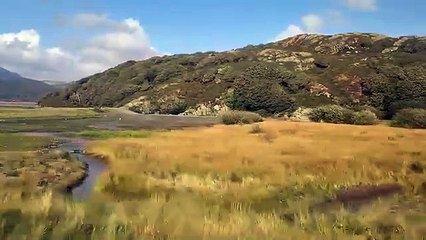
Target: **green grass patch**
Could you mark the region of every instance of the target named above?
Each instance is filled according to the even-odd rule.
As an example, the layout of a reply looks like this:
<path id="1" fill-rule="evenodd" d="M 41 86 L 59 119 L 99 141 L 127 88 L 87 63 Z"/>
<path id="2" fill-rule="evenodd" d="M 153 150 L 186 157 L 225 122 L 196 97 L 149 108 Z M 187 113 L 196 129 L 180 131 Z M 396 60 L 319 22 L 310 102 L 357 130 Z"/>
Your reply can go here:
<path id="1" fill-rule="evenodd" d="M 96 117 L 100 114 L 91 109 L 87 108 L 36 108 L 32 109 L 18 108 L 4 107 L 0 107 L 0 119 L 5 121 L 9 120 L 28 119 L 73 119 L 92 118 Z"/>
<path id="2" fill-rule="evenodd" d="M 0 134 L 0 152 L 3 151 L 30 151 L 39 149 L 49 144 L 52 140 L 51 138 L 47 137 L 26 136 L 15 134 Z"/>
<path id="3" fill-rule="evenodd" d="M 65 134 L 66 136 L 75 137 L 80 137 L 96 139 L 101 139 L 120 138 L 145 138 L 150 136 L 152 134 L 148 131 L 144 131 L 140 130 L 135 131 L 129 130 L 84 130 L 86 131 L 76 132 L 70 132 Z"/>

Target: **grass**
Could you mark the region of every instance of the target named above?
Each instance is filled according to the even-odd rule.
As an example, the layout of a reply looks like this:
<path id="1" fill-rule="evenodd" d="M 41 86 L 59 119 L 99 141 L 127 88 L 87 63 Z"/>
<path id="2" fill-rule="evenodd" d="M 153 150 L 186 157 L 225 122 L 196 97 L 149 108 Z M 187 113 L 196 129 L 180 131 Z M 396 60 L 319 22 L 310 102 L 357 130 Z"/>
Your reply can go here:
<path id="1" fill-rule="evenodd" d="M 5 120 L 34 119 L 71 119 L 92 118 L 98 116 L 98 113 L 97 113 L 91 109 L 85 108 L 38 108 L 28 109 L 22 108 L 0 107 L 0 120 L 7 121 Z"/>
<path id="2" fill-rule="evenodd" d="M 0 239 L 24 239 L 30 236 L 35 239 L 421 239 L 425 236 L 426 206 L 425 193 L 426 173 L 420 169 L 426 162 L 426 131 L 392 128 L 385 126 L 359 126 L 313 123 L 297 123 L 269 120 L 253 125 L 219 125 L 162 132 L 126 131 L 83 131 L 73 135 L 98 139 L 88 146 L 88 152 L 104 157 L 109 163 L 109 171 L 99 179 L 93 198 L 83 203 L 71 202 L 48 191 L 43 194 L 24 198 L 20 195 L 0 195 Z M 360 184 L 400 183 L 406 191 L 401 196 L 385 198 L 361 206 L 356 211 L 325 200 L 334 198 L 340 188 Z"/>
<path id="3" fill-rule="evenodd" d="M 49 144 L 52 140 L 52 139 L 48 137 L 44 137 L 26 136 L 15 134 L 1 134 L 0 132 L 0 152 L 5 151 L 30 151 L 39 149 Z"/>
<path id="4" fill-rule="evenodd" d="M 0 107 L 0 125 L 1 123 L 0 133 L 7 133 L 30 132 L 36 131 L 47 132 L 51 132 L 80 131 L 90 128 L 89 126 L 94 123 L 97 118 L 101 115 L 93 110 L 86 108 L 31 108 L 33 109 L 17 107 Z"/>
<path id="5" fill-rule="evenodd" d="M 49 137 L 27 136 L 15 134 L 0 134 L 0 196 L 4 196 L 6 199 L 21 200 L 26 198 L 32 194 L 39 194 L 47 188 L 56 189 L 63 191 L 68 186 L 79 181 L 84 175 L 86 171 L 83 163 L 73 158 L 66 152 L 52 148 L 55 145 L 53 139 Z"/>
<path id="6" fill-rule="evenodd" d="M 73 132 L 65 133 L 66 136 L 75 137 L 80 137 L 94 139 L 101 139 L 122 138 L 146 138 L 150 136 L 150 132 L 141 130 L 84 130 L 86 131 L 77 132 Z"/>
<path id="7" fill-rule="evenodd" d="M 222 113 L 220 116 L 222 123 L 227 125 L 240 124 L 249 124 L 263 121 L 263 118 L 258 114 L 253 112 L 241 111 L 227 111 L 229 112 Z"/>
<path id="8" fill-rule="evenodd" d="M 178 237 L 185 231 L 165 227 L 167 221 L 181 222 L 175 218 L 184 215 L 190 219 L 187 226 L 195 236 L 212 236 L 250 238 L 278 237 L 285 232 L 299 239 L 317 239 L 320 235 L 329 240 L 333 237 L 353 239 L 357 236 L 405 236 L 409 238 L 423 236 L 425 228 L 405 221 L 411 215 L 414 208 L 422 209 L 418 214 L 425 216 L 426 203 L 423 196 L 426 174 L 413 171 L 409 167 L 412 162 L 425 163 L 426 147 L 426 131 L 390 128 L 385 126 L 356 126 L 313 123 L 294 123 L 270 120 L 257 125 L 235 126 L 218 125 L 211 128 L 198 128 L 156 133 L 145 139 L 112 139 L 96 142 L 89 146 L 89 152 L 105 156 L 111 167 L 110 173 L 99 180 L 98 189 L 110 198 L 131 202 L 154 197 L 155 201 L 146 209 L 158 209 L 155 200 L 164 203 L 161 212 L 161 221 L 151 219 L 152 228 L 167 236 Z M 407 190 L 402 197 L 353 213 L 341 210 L 339 205 L 311 212 L 310 207 L 332 198 L 340 188 L 361 184 L 399 183 Z M 393 215 L 390 210 L 396 203 L 400 208 Z M 404 233 L 393 232 L 398 226 L 404 229 Z M 290 223 L 281 216 L 294 216 Z M 409 202 L 413 199 L 421 199 L 417 203 Z M 180 197 L 186 199 L 179 202 Z M 184 207 L 190 202 L 190 207 Z"/>
<path id="9" fill-rule="evenodd" d="M 263 131 L 259 134 L 250 134 L 253 126 L 225 126 L 221 125 L 209 128 L 181 130 L 154 134 L 148 139 L 122 139 L 97 142 L 88 149 L 93 152 L 106 155 L 114 169 L 131 169 L 149 171 L 175 171 L 179 169 L 187 169 L 194 172 L 207 172 L 211 171 L 224 174 L 234 171 L 253 171 L 254 175 L 261 176 L 264 182 L 281 184 L 292 179 L 292 174 L 308 178 L 323 179 L 332 183 L 343 182 L 357 183 L 361 180 L 368 182 L 380 180 L 380 176 L 374 177 L 374 175 L 361 177 L 349 174 L 358 171 L 366 171 L 365 167 L 369 167 L 368 171 L 396 171 L 411 161 L 422 160 L 422 156 L 426 155 L 426 131 L 414 130 L 396 129 L 383 126 L 359 127 L 355 126 L 308 123 L 292 123 L 276 121 L 258 124 Z M 128 164 L 137 166 L 137 169 L 129 168 Z"/>

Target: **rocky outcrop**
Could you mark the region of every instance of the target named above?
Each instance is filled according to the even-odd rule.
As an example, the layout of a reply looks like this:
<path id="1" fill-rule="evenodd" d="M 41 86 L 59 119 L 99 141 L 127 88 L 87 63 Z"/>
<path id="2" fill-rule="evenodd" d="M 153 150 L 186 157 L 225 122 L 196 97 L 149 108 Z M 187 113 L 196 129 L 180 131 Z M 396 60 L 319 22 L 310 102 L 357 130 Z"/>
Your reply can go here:
<path id="1" fill-rule="evenodd" d="M 193 107 L 190 108 L 180 115 L 191 116 L 216 116 L 226 112 L 230 110 L 230 108 L 224 104 L 220 104 L 210 103 L 211 102 L 204 104 L 198 104 L 197 106 Z"/>
<path id="2" fill-rule="evenodd" d="M 305 71 L 310 69 L 314 67 L 313 63 L 316 62 L 312 54 L 308 52 L 289 52 L 277 49 L 267 49 L 258 53 L 258 60 L 266 62 L 274 62 L 283 65 L 286 63 L 294 64 L 294 69 L 297 71 Z"/>

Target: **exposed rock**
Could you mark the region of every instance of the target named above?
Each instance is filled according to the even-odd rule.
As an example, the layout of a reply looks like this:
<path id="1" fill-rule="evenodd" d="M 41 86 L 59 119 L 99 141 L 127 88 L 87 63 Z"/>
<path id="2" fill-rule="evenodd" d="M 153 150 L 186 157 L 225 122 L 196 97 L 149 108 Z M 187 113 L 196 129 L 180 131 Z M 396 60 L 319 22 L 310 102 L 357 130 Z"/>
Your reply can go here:
<path id="1" fill-rule="evenodd" d="M 327 98 L 331 98 L 332 96 L 332 94 L 328 92 L 330 90 L 327 87 L 319 83 L 311 83 L 310 87 L 310 93 L 315 94 L 317 96 L 326 96 Z"/>
<path id="2" fill-rule="evenodd" d="M 309 116 L 309 115 L 312 111 L 312 109 L 311 108 L 307 108 L 299 107 L 294 113 L 290 115 L 288 119 L 292 121 L 297 121 L 306 122 L 310 121 Z"/>
<path id="3" fill-rule="evenodd" d="M 398 50 L 398 47 L 396 46 L 388 48 L 387 48 L 382 51 L 383 54 L 394 52 Z"/>
<path id="4" fill-rule="evenodd" d="M 258 53 L 259 58 L 257 58 L 261 61 L 270 62 L 276 62 L 282 64 L 286 63 L 290 63 L 295 64 L 295 67 L 294 67 L 296 71 L 304 71 L 308 70 L 312 68 L 315 61 L 312 54 L 308 52 L 288 52 L 277 49 L 267 49 Z"/>
<path id="5" fill-rule="evenodd" d="M 187 110 L 183 113 L 180 115 L 193 116 L 216 116 L 228 111 L 230 111 L 230 108 L 224 104 L 207 103 L 205 104 L 198 104 L 198 105 Z"/>

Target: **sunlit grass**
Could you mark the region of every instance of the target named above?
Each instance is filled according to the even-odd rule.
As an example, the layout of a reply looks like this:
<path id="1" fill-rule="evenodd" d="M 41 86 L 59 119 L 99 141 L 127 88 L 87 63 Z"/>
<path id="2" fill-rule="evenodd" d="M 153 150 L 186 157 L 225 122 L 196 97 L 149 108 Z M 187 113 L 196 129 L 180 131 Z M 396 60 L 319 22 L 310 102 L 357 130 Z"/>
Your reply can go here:
<path id="1" fill-rule="evenodd" d="M 382 236 L 403 233 L 389 233 L 400 227 L 406 230 L 405 236 L 419 236 L 419 226 L 405 223 L 405 218 L 414 206 L 425 206 L 423 199 L 415 204 L 408 204 L 407 200 L 396 200 L 400 206 L 396 216 L 391 217 L 390 209 L 395 201 L 354 213 L 338 212 L 339 206 L 316 213 L 307 210 L 312 206 L 333 197 L 336 191 L 344 187 L 363 184 L 398 183 L 404 186 L 406 199 L 415 199 L 421 196 L 426 174 L 412 171 L 409 166 L 414 162 L 425 163 L 426 147 L 426 131 L 390 128 L 386 126 L 357 126 L 311 123 L 297 123 L 269 120 L 261 124 L 241 126 L 226 126 L 220 125 L 209 128 L 197 128 L 154 133 L 147 139 L 110 139 L 93 143 L 88 149 L 91 153 L 103 156 L 110 164 L 110 172 L 103 177 L 97 188 L 114 199 L 130 200 L 145 199 L 154 196 L 164 196 L 164 202 L 173 206 L 162 211 L 165 216 L 175 217 L 186 213 L 181 204 L 172 204 L 174 198 L 183 194 L 188 197 L 187 202 L 196 202 L 203 207 L 197 209 L 193 203 L 190 211 L 197 215 L 190 217 L 199 221 L 190 224 L 192 234 L 227 237 L 252 236 L 256 238 L 280 236 L 284 232 L 296 239 L 317 239 L 319 235 L 325 238 L 356 239 L 355 235 L 370 236 Z M 179 237 L 176 230 L 165 229 L 157 222 L 150 227 Z M 294 225 L 281 218 L 286 212 L 295 215 Z M 200 219 L 204 219 L 203 234 L 196 230 Z M 419 211 L 422 216 L 426 211 Z"/>
<path id="2" fill-rule="evenodd" d="M 152 132 L 139 138 L 127 132 L 94 131 L 82 132 L 75 135 L 105 140 L 94 141 L 88 148 L 89 152 L 105 159 L 109 164 L 109 169 L 99 181 L 93 198 L 84 203 L 70 202 L 48 193 L 23 200 L 18 194 L 0 198 L 4 210 L 19 219 L 8 235 L 19 239 L 25 236 L 48 239 L 274 239 L 421 239 L 425 234 L 426 203 L 424 197 L 423 186 L 426 181 L 426 173 L 412 168 L 412 163 L 425 164 L 426 148 L 426 131 L 391 128 L 384 126 L 357 126 L 311 123 L 296 123 L 268 120 L 260 124 L 241 126 L 226 126 L 220 125 L 208 128 L 193 128 L 163 132 Z M 364 205 L 356 213 L 339 205 L 325 205 L 315 209 L 311 208 L 333 197 L 338 189 L 359 184 L 400 183 L 406 190 L 401 196 L 383 199 Z M 0 224 L 0 235 L 7 228 Z M 0 219 L 11 219 L 0 215 Z"/>
<path id="3" fill-rule="evenodd" d="M 391 180 L 390 175 L 399 173 L 407 164 L 413 161 L 423 161 L 426 154 L 426 131 L 399 129 L 382 126 L 361 127 L 357 126 L 309 123 L 295 123 L 275 121 L 268 121 L 259 125 L 262 130 L 258 133 L 251 133 L 253 126 L 225 126 L 221 125 L 210 128 L 200 128 L 157 133 L 146 139 L 113 139 L 97 142 L 89 147 L 90 152 L 106 156 L 109 160 L 114 173 L 129 175 L 133 175 L 138 172 L 146 172 L 158 174 L 162 172 L 176 172 L 197 175 L 211 173 L 225 175 L 234 173 L 243 177 L 260 178 L 262 183 L 275 184 L 288 184 L 303 181 L 313 181 L 327 183 L 346 183 L 350 184 L 378 182 Z"/>

